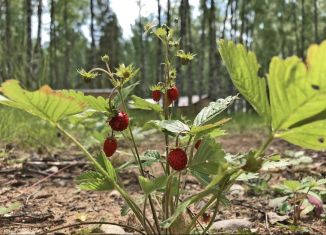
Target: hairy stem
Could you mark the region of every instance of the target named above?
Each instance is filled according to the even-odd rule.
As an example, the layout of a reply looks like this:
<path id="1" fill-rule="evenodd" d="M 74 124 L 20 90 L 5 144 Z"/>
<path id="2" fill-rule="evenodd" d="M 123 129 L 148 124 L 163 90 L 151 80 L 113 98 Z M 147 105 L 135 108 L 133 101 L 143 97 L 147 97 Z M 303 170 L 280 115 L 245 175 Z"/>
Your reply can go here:
<path id="1" fill-rule="evenodd" d="M 64 129 L 59 123 L 55 124 L 56 128 L 61 131 L 64 135 L 73 141 L 85 154 L 89 161 L 91 161 L 94 165 L 109 181 L 113 183 L 116 189 L 121 195 L 128 204 L 132 210 L 135 214 L 137 218 L 140 222 L 142 225 L 143 220 L 142 216 L 141 211 L 137 205 L 135 203 L 124 190 L 117 183 L 113 181 L 107 172 L 103 168 L 88 151 L 77 139 Z"/>
<path id="2" fill-rule="evenodd" d="M 132 142 L 136 155 L 136 156 L 140 170 L 141 175 L 144 177 L 145 177 L 145 175 L 143 167 L 141 163 L 139 152 L 137 147 L 133 133 L 131 128 L 129 124 L 128 127 Z M 149 202 L 153 216 L 154 220 L 157 230 L 158 234 L 160 234 L 160 228 L 158 219 L 153 202 L 153 201 L 150 195 L 148 195 Z M 124 109 L 127 114 L 127 108 L 124 100 L 122 94 L 121 89 L 119 89 L 118 92 Z"/>

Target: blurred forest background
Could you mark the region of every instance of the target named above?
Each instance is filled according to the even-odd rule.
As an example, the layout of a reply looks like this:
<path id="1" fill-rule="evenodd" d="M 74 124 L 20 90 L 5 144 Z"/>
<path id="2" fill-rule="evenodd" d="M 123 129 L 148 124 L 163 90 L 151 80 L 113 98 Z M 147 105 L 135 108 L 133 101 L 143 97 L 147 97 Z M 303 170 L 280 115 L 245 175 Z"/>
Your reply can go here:
<path id="1" fill-rule="evenodd" d="M 89 69 L 97 65 L 102 66 L 100 55 L 109 54 L 111 66 L 116 67 L 120 63 L 132 63 L 141 68 L 138 78 L 142 82 L 136 93 L 149 97 L 150 92 L 148 87 L 160 80 L 162 52 L 159 41 L 148 34 L 144 34 L 143 27 L 146 23 L 154 21 L 161 25 L 165 23 L 174 26 L 174 19 L 178 18 L 178 29 L 183 50 L 197 54 L 191 66 L 182 67 L 178 66 L 178 84 L 182 95 L 190 97 L 194 94 L 202 95 L 207 94 L 213 99 L 236 93 L 218 55 L 216 40 L 223 38 L 244 44 L 256 53 L 261 66 L 260 75 L 267 74 L 270 58 L 277 55 L 285 57 L 295 54 L 303 58 L 309 44 L 319 42 L 326 37 L 326 0 L 198 0 L 199 14 L 193 18 L 194 7 L 186 0 L 166 0 L 163 7 L 161 0 L 151 0 L 157 3 L 157 12 L 147 17 L 141 15 L 141 8 L 147 1 L 137 1 L 139 17 L 132 26 L 132 36 L 127 38 L 122 37 L 122 31 L 115 13 L 110 6 L 111 0 L 0 0 L 0 82 L 9 79 L 18 79 L 27 88 L 34 89 L 45 83 L 56 89 L 67 88 L 106 88 L 111 85 L 104 79 L 98 79 L 88 84 L 75 71 L 79 68 Z M 42 17 L 46 13 L 50 18 L 50 25 L 45 26 Z M 49 41 L 42 43 L 44 32 L 49 34 Z M 83 33 L 82 27 L 88 27 L 90 36 Z M 36 30 L 36 36 L 32 35 L 32 30 Z"/>

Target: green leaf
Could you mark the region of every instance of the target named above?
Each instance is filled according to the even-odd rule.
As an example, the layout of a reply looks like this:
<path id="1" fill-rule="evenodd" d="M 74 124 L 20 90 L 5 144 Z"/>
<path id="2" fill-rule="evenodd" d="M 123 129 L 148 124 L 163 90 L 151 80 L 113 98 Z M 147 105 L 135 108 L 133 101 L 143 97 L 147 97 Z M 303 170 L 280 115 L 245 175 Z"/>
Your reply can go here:
<path id="1" fill-rule="evenodd" d="M 101 151 L 99 155 L 98 155 L 96 159 L 97 161 L 103 169 L 107 172 L 111 179 L 115 182 L 117 181 L 117 177 L 115 169 L 104 153 Z"/>
<path id="2" fill-rule="evenodd" d="M 163 110 L 162 107 L 158 104 L 152 103 L 141 98 L 137 96 L 133 95 L 131 97 L 133 101 L 132 106 L 137 109 L 148 110 L 152 110 L 160 113 L 164 111 Z"/>
<path id="3" fill-rule="evenodd" d="M 282 206 L 282 204 L 290 197 L 288 196 L 282 196 L 284 197 L 279 197 L 271 199 L 270 198 L 269 205 L 270 207 L 275 208 Z"/>
<path id="4" fill-rule="evenodd" d="M 180 133 L 186 133 L 190 131 L 190 130 L 189 126 L 178 120 L 164 120 L 162 121 L 158 120 L 148 121 L 147 125 L 153 124 L 153 125 L 169 132 L 177 134 Z"/>
<path id="5" fill-rule="evenodd" d="M 269 80 L 268 78 L 269 86 L 272 118 L 272 126 L 275 131 L 289 128 L 290 127 L 298 122 L 313 116 L 326 110 L 326 89 L 320 89 L 322 88 L 320 84 L 311 84 L 312 80 L 304 63 L 298 57 L 294 56 L 285 60 L 275 57 L 271 61 L 269 73 Z"/>
<path id="6" fill-rule="evenodd" d="M 128 97 L 133 91 L 138 84 L 139 86 L 139 82 L 135 82 L 137 83 L 134 83 L 126 87 L 122 88 L 121 92 L 122 94 L 123 100 L 126 100 Z M 121 104 L 121 99 L 119 95 L 116 95 L 112 102 L 114 106 L 115 107 L 119 107 Z"/>
<path id="7" fill-rule="evenodd" d="M 283 185 L 287 188 L 292 192 L 295 192 L 302 188 L 301 185 L 302 184 L 298 181 L 294 180 L 285 180 L 283 183 Z"/>
<path id="8" fill-rule="evenodd" d="M 22 207 L 22 204 L 19 202 L 13 202 L 15 203 L 11 203 L 6 207 L 0 207 L 0 215 L 4 215 L 12 212 Z"/>
<path id="9" fill-rule="evenodd" d="M 231 78 L 234 85 L 238 90 L 246 99 L 253 107 L 259 115 L 269 122 L 270 118 L 270 109 L 267 96 L 266 87 L 266 83 L 265 79 L 258 76 L 259 65 L 256 58 L 255 54 L 251 51 L 247 52 L 243 45 L 236 45 L 231 41 L 219 40 L 219 51 L 229 73 Z"/>
<path id="10" fill-rule="evenodd" d="M 91 111 L 106 113 L 108 112 L 108 103 L 103 97 L 99 96 L 100 97 L 95 97 L 90 95 L 86 95 L 82 92 L 79 91 L 79 92 L 72 90 L 61 90 L 59 92 L 67 96 L 73 97 L 75 99 L 82 103 L 86 104 L 85 110 L 88 109 Z"/>
<path id="11" fill-rule="evenodd" d="M 192 126 L 190 132 L 190 133 L 195 135 L 199 134 L 200 135 L 207 134 L 219 127 L 225 123 L 230 120 L 229 118 L 227 119 L 223 119 L 219 121 L 212 124 L 208 124 L 200 126 Z"/>
<path id="12" fill-rule="evenodd" d="M 251 172 L 254 173 L 260 170 L 262 166 L 263 161 L 261 160 L 263 159 L 257 158 L 255 157 L 255 153 L 254 151 L 250 151 L 246 156 L 246 162 L 244 166 L 241 168 L 247 172 Z"/>
<path id="13" fill-rule="evenodd" d="M 81 175 L 77 177 L 78 185 L 79 183 L 79 188 L 83 190 L 98 191 L 114 190 L 115 185 L 113 180 L 110 180 L 106 177 L 97 172 L 92 171 L 88 171 L 81 174 Z"/>
<path id="14" fill-rule="evenodd" d="M 141 157 L 142 164 L 144 167 L 147 166 L 151 166 L 153 163 L 161 161 L 160 160 L 161 156 L 159 152 L 155 150 L 147 150 L 144 154 L 144 155 L 145 156 Z"/>
<path id="15" fill-rule="evenodd" d="M 165 187 L 167 183 L 168 179 L 168 176 L 161 176 L 153 180 L 151 180 L 142 176 L 140 176 L 138 177 L 140 185 L 143 190 L 146 194 L 149 194 L 159 189 L 161 189 Z"/>
<path id="16" fill-rule="evenodd" d="M 326 120 L 320 120 L 322 121 L 317 121 L 291 129 L 288 130 L 278 134 L 275 136 L 281 138 L 293 144 L 298 145 L 305 148 L 316 150 L 326 150 Z"/>
<path id="17" fill-rule="evenodd" d="M 206 107 L 205 107 L 199 112 L 194 121 L 193 125 L 195 126 L 199 126 L 214 122 L 218 115 L 221 113 L 231 105 L 238 97 L 236 96 L 228 96 L 227 98 L 223 99 L 218 99 L 218 100 L 214 102 L 210 102 L 210 104 Z"/>
<path id="18" fill-rule="evenodd" d="M 325 78 L 326 70 L 326 40 L 324 40 L 320 45 L 314 44 L 309 47 L 307 53 L 307 65 L 309 69 L 308 80 L 310 80 L 313 85 L 318 86 L 320 90 L 325 90 L 326 88 L 326 82 Z"/>
<path id="19" fill-rule="evenodd" d="M 222 149 L 220 145 L 216 143 L 214 139 L 208 138 L 204 138 L 206 139 L 203 139 L 199 149 L 198 149 L 191 162 L 190 163 L 189 168 L 192 170 L 203 173 L 208 174 L 217 175 L 220 169 L 220 168 L 225 169 L 227 165 L 227 163 L 224 157 L 225 157 L 225 153 Z"/>
<path id="20" fill-rule="evenodd" d="M 0 99 L 1 104 L 20 109 L 50 122 L 55 123 L 71 115 L 77 114 L 83 112 L 85 109 L 85 103 L 79 101 L 68 95 L 68 93 L 55 92 L 48 86 L 42 86 L 39 90 L 31 92 L 23 89 L 19 84 L 18 80 L 9 80 L 1 84 L 1 91 L 6 98 L 2 96 Z"/>

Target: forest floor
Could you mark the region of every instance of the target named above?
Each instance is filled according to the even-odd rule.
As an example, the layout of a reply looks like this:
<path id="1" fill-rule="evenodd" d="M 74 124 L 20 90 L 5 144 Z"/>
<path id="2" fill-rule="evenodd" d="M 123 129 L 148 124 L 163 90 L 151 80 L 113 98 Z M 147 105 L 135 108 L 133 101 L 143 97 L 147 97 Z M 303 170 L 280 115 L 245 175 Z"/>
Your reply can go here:
<path id="1" fill-rule="evenodd" d="M 76 186 L 75 177 L 90 167 L 88 163 L 81 153 L 73 147 L 69 147 L 69 150 L 55 150 L 50 153 L 39 151 L 23 151 L 13 145 L 5 145 L 0 151 L 4 156 L 0 162 L 0 206 L 19 201 L 22 207 L 4 216 L 0 216 L 0 234 L 34 234 L 58 227 L 83 221 L 106 221 L 130 225 L 137 227 L 134 217 L 129 214 L 124 217 L 120 215 L 120 210 L 124 203 L 122 199 L 115 191 L 109 192 L 92 192 L 80 191 Z M 272 191 L 267 188 L 262 192 L 255 191 L 245 183 L 239 182 L 236 193 L 232 192 L 227 196 L 231 204 L 222 208 L 216 218 L 216 222 L 228 219 L 248 219 L 251 223 L 249 231 L 260 234 L 292 234 L 289 228 L 289 220 L 280 221 L 274 224 L 271 223 L 268 213 L 276 210 L 268 206 L 270 199 L 276 197 Z M 309 175 L 321 178 L 326 176 L 326 153 L 309 151 L 304 151 L 306 155 L 311 156 L 313 161 L 306 165 L 301 165 L 280 170 L 262 172 L 262 178 L 270 178 L 267 185 L 271 186 L 285 179 L 299 179 Z M 221 138 L 220 142 L 226 151 L 232 153 L 245 152 L 260 145 L 263 138 L 262 134 L 258 132 L 252 132 L 248 134 L 235 134 Z M 326 234 L 326 223 L 311 214 L 303 217 L 300 225 L 306 229 L 306 234 Z M 127 170 L 119 175 L 128 191 L 132 192 L 133 197 L 139 196 L 139 187 L 135 170 Z M 287 150 L 300 151 L 300 149 L 283 141 L 274 141 L 268 149 L 268 153 L 283 153 Z M 163 142 L 158 135 L 141 145 L 141 151 L 148 149 L 163 149 Z M 81 234 L 94 229 L 96 224 L 59 230 L 60 234 L 69 233 Z M 186 188 L 191 192 L 197 192 L 200 188 L 198 182 L 190 177 L 186 182 Z M 114 157 L 113 162 L 123 161 L 123 156 L 118 154 Z M 48 175 L 55 173 L 52 177 Z"/>

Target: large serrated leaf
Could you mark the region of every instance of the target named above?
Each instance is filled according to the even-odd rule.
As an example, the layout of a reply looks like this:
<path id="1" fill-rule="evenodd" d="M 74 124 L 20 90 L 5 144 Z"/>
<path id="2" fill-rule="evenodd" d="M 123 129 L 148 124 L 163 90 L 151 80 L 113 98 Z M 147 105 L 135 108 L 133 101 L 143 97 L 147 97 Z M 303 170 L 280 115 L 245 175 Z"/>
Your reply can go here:
<path id="1" fill-rule="evenodd" d="M 1 91 L 5 97 L 2 96 L 0 99 L 0 103 L 12 107 L 17 108 L 49 121 L 53 123 L 56 123 L 66 117 L 83 112 L 85 108 L 86 104 L 68 95 L 58 92 L 53 91 L 49 86 L 42 86 L 39 90 L 31 92 L 23 89 L 19 84 L 18 80 L 9 80 L 1 84 Z"/>
<path id="2" fill-rule="evenodd" d="M 206 107 L 205 107 L 199 112 L 194 121 L 193 125 L 195 126 L 199 126 L 207 124 L 215 121 L 215 118 L 232 104 L 238 97 L 236 96 L 230 96 L 224 99 L 218 99 L 218 100 L 214 102 L 210 102 L 210 104 Z"/>
<path id="3" fill-rule="evenodd" d="M 77 180 L 79 184 L 79 188 L 83 190 L 98 191 L 113 190 L 115 186 L 114 182 L 106 177 L 97 172 L 92 171 L 88 171 L 81 174 L 81 175 L 77 177 Z"/>
<path id="4" fill-rule="evenodd" d="M 231 78 L 234 85 L 238 90 L 250 103 L 259 115 L 269 122 L 270 118 L 270 109 L 267 96 L 266 87 L 266 83 L 265 79 L 258 76 L 259 65 L 256 58 L 255 54 L 251 51 L 247 52 L 243 45 L 236 45 L 231 41 L 219 40 L 219 51 L 229 73 Z"/>
<path id="5" fill-rule="evenodd" d="M 325 77 L 326 71 L 326 40 L 319 45 L 315 44 L 314 44 L 310 46 L 307 52 L 307 59 L 306 59 L 309 72 L 308 76 L 308 80 L 315 86 L 317 85 L 321 90 L 325 90 L 326 88 L 326 81 Z"/>
<path id="6" fill-rule="evenodd" d="M 317 121 L 310 123 L 294 128 L 288 130 L 276 135 L 276 136 L 285 140 L 293 144 L 298 145 L 302 147 L 311 149 L 316 150 L 326 150 L 326 120 L 319 120 L 321 121 Z"/>
<path id="7" fill-rule="evenodd" d="M 286 129 L 299 122 L 320 113 L 326 109 L 326 89 L 322 90 L 321 88 L 321 84 L 313 84 L 307 79 L 309 76 L 306 66 L 298 57 L 294 56 L 285 60 L 275 57 L 271 61 L 268 80 L 269 84 L 272 120 L 272 126 L 274 131 Z"/>
<path id="8" fill-rule="evenodd" d="M 87 107 L 85 108 L 93 110 L 97 112 L 108 112 L 108 102 L 103 97 L 99 96 L 100 97 L 95 97 L 90 95 L 86 95 L 82 92 L 81 91 L 67 90 L 62 90 L 58 92 L 74 98 L 81 102 L 85 103 Z"/>
<path id="9" fill-rule="evenodd" d="M 162 107 L 158 104 L 152 103 L 144 99 L 134 95 L 131 97 L 133 101 L 132 106 L 135 108 L 145 110 L 152 110 L 160 113 L 164 111 L 163 110 Z"/>

